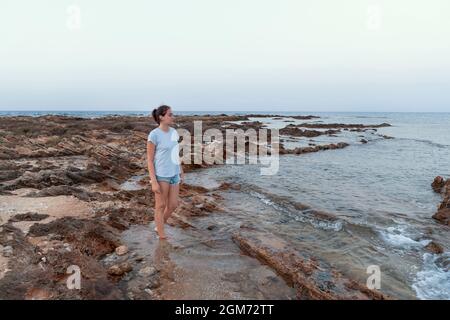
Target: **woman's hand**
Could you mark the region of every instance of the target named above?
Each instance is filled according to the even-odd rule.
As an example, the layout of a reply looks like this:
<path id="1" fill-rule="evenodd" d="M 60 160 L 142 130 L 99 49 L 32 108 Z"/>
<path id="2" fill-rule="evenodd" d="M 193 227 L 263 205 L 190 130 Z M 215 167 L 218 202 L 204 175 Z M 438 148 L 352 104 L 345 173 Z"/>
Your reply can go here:
<path id="1" fill-rule="evenodd" d="M 151 184 L 152 190 L 155 193 L 160 193 L 160 187 L 158 182 L 157 181 L 153 181 Z"/>

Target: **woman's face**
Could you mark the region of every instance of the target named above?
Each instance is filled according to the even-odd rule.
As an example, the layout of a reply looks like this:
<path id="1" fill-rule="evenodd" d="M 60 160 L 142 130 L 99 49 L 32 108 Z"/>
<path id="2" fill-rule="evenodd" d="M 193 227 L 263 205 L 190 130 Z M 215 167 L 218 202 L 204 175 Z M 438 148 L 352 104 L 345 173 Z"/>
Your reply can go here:
<path id="1" fill-rule="evenodd" d="M 163 123 L 169 125 L 174 123 L 174 116 L 170 107 L 166 112 L 165 115 L 160 117 L 160 123 Z"/>

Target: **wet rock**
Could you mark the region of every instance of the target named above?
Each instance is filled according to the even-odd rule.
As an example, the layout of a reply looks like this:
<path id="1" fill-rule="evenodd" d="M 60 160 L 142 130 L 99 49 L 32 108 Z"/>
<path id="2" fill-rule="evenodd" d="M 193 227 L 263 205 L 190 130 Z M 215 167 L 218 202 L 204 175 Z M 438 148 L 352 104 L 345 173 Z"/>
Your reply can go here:
<path id="1" fill-rule="evenodd" d="M 340 132 L 340 130 L 328 130 L 324 131 L 312 130 L 303 130 L 299 128 L 299 126 L 292 124 L 291 124 L 281 129 L 280 129 L 279 133 L 285 135 L 295 136 L 300 137 L 317 137 L 322 135 L 326 135 L 335 134 Z"/>
<path id="2" fill-rule="evenodd" d="M 83 170 L 73 167 L 69 167 L 66 173 L 66 176 L 71 179 L 73 183 L 88 183 L 86 184 L 97 182 L 101 182 L 110 177 L 109 175 L 99 170 L 102 169 L 90 164 L 89 163 L 88 168 L 89 169 Z"/>
<path id="3" fill-rule="evenodd" d="M 51 186 L 36 192 L 31 192 L 26 195 L 28 197 L 45 197 L 52 196 L 67 195 L 71 195 L 75 196 L 79 199 L 84 201 L 88 201 L 92 199 L 91 195 L 87 192 L 79 188 L 71 186 L 65 185 L 61 185 L 57 186 Z"/>
<path id="4" fill-rule="evenodd" d="M 243 125 L 247 127 L 258 128 L 262 127 L 264 126 L 262 122 L 258 121 L 245 121 L 241 122 L 241 125 Z"/>
<path id="5" fill-rule="evenodd" d="M 115 250 L 116 254 L 119 256 L 120 256 L 124 255 L 128 253 L 128 247 L 127 247 L 123 245 L 118 247 Z"/>
<path id="6" fill-rule="evenodd" d="M 450 226 L 450 208 L 445 208 L 437 211 L 432 217 L 432 218 L 445 225 L 446 225 Z"/>
<path id="7" fill-rule="evenodd" d="M 143 290 L 148 294 L 153 297 L 154 295 L 154 293 L 151 289 L 147 288 Z"/>
<path id="8" fill-rule="evenodd" d="M 6 181 L 15 179 L 19 177 L 21 173 L 19 171 L 15 170 L 0 170 L 0 181 Z"/>
<path id="9" fill-rule="evenodd" d="M 226 190 L 230 189 L 235 190 L 240 190 L 242 186 L 236 183 L 223 182 L 219 187 L 220 190 Z"/>
<path id="10" fill-rule="evenodd" d="M 87 153 L 88 155 L 96 160 L 97 163 L 99 163 L 100 170 L 104 170 L 116 178 L 124 178 L 131 175 L 135 171 L 141 169 L 136 162 L 131 160 L 130 158 L 135 158 L 127 152 L 107 145 L 94 145 Z M 109 177 L 107 176 L 101 180 L 104 180 Z"/>
<path id="11" fill-rule="evenodd" d="M 113 191 L 117 191 L 121 189 L 120 184 L 118 184 L 115 180 L 111 179 L 105 179 L 107 180 L 103 181 L 101 185 L 107 189 L 108 190 Z"/>
<path id="12" fill-rule="evenodd" d="M 281 143 L 280 147 L 280 151 L 279 149 L 280 154 L 302 154 L 316 152 L 320 151 L 327 150 L 341 149 L 346 147 L 350 145 L 349 144 L 344 142 L 340 142 L 336 144 L 319 145 L 312 147 L 313 146 L 307 147 L 299 147 L 292 149 L 285 149 L 283 145 Z"/>
<path id="13" fill-rule="evenodd" d="M 431 252 L 436 254 L 440 254 L 444 252 L 444 251 L 443 247 L 439 244 L 433 241 L 432 241 L 427 245 L 425 246 L 425 250 L 426 249 Z"/>
<path id="14" fill-rule="evenodd" d="M 50 216 L 47 214 L 41 214 L 34 212 L 26 212 L 28 213 L 14 215 L 9 221 L 13 222 L 24 221 L 40 221 Z"/>
<path id="15" fill-rule="evenodd" d="M 114 265 L 109 268 L 108 269 L 108 274 L 114 276 L 121 276 L 129 272 L 133 269 L 130 263 L 129 262 L 125 262 L 123 263 Z"/>
<path id="16" fill-rule="evenodd" d="M 65 238 L 62 235 L 58 234 L 53 234 L 52 233 L 48 234 L 49 241 L 50 240 L 54 240 L 61 241 Z"/>
<path id="17" fill-rule="evenodd" d="M 42 170 L 38 172 L 31 172 L 29 171 L 25 172 L 18 178 L 1 184 L 0 188 L 6 190 L 12 190 L 24 187 L 29 187 L 39 189 L 53 185 L 60 185 L 69 184 L 72 182 L 60 172 L 52 170 Z"/>
<path id="18" fill-rule="evenodd" d="M 151 277 L 147 285 L 147 288 L 151 289 L 155 289 L 161 286 L 161 281 L 159 277 Z"/>
<path id="19" fill-rule="evenodd" d="M 25 297 L 25 299 L 30 300 L 47 300 L 52 298 L 52 294 L 48 291 L 43 289 L 37 288 L 31 288 L 27 290 Z"/>
<path id="20" fill-rule="evenodd" d="M 443 200 L 439 206 L 437 212 L 431 217 L 439 222 L 445 225 L 450 225 L 450 179 L 445 180 L 445 179 L 439 176 L 433 180 L 432 187 L 435 192 L 439 192 L 443 195 Z"/>
<path id="21" fill-rule="evenodd" d="M 65 251 L 61 252 L 56 250 L 50 251 L 45 256 L 45 263 L 41 262 L 43 257 L 38 247 L 29 242 L 29 241 L 20 230 L 10 225 L 5 225 L 3 229 L 0 233 L 0 241 L 13 241 L 14 245 L 14 259 L 10 258 L 9 264 L 12 271 L 7 273 L 0 281 L 0 299 L 36 299 L 40 297 L 48 298 L 47 294 L 40 294 L 43 292 L 51 292 L 51 298 L 66 299 L 121 299 L 122 295 L 113 282 L 108 279 L 106 271 L 99 263 L 94 256 L 88 256 L 77 250 L 70 252 Z M 67 268 L 71 265 L 75 265 L 80 266 L 83 275 L 82 286 L 82 290 L 69 290 L 64 283 L 67 276 Z"/>
<path id="22" fill-rule="evenodd" d="M 139 271 L 139 275 L 146 277 L 155 275 L 158 271 L 154 267 L 150 266 L 148 266 L 143 268 Z"/>
<path id="23" fill-rule="evenodd" d="M 309 299 L 388 299 L 388 297 L 376 291 L 370 289 L 354 281 L 343 276 L 340 272 L 324 262 L 312 256 L 305 251 L 299 252 L 282 239 L 270 234 L 257 231 L 240 229 L 238 233 L 233 234 L 233 239 L 245 253 L 256 258 L 269 266 L 279 273 L 290 285 L 297 289 L 297 298 L 302 300 Z"/>
<path id="24" fill-rule="evenodd" d="M 431 185 L 434 191 L 438 193 L 441 193 L 442 189 L 444 186 L 445 185 L 445 181 L 443 177 L 439 176 L 437 176 L 434 180 L 432 184 Z"/>
<path id="25" fill-rule="evenodd" d="M 100 257 L 112 252 L 120 245 L 117 230 L 112 228 L 106 224 L 101 222 L 85 219 L 78 219 L 70 217 L 65 217 L 46 224 L 35 224 L 30 227 L 29 234 L 31 236 L 44 236 L 51 233 L 61 235 L 66 242 L 71 244 L 72 247 L 89 256 Z"/>
<path id="26" fill-rule="evenodd" d="M 96 214 L 98 216 L 102 216 L 106 217 L 106 220 L 109 225 L 117 229 L 122 231 L 128 229 L 131 224 L 147 224 L 151 221 L 153 221 L 154 215 L 153 209 L 147 206 L 143 207 L 134 206 L 127 207 L 119 207 L 115 206 L 107 207 L 97 211 Z"/>
<path id="27" fill-rule="evenodd" d="M 84 170 L 71 166 L 65 169 L 43 170 L 36 172 L 26 171 L 18 178 L 10 181 L 4 182 L 0 185 L 0 189 L 7 190 L 14 190 L 20 188 L 26 187 L 38 189 L 41 189 L 53 186 L 66 185 L 71 185 L 79 183 L 84 183 L 89 184 L 102 181 L 110 176 L 94 168 Z"/>
<path id="28" fill-rule="evenodd" d="M 241 223 L 239 227 L 239 228 L 253 230 L 257 230 L 256 226 L 253 223 L 249 222 L 245 222 L 247 223 Z"/>
<path id="29" fill-rule="evenodd" d="M 301 123 L 303 124 L 298 124 L 297 127 L 313 128 L 317 128 L 342 129 L 349 129 L 352 131 L 360 132 L 364 131 L 361 129 L 368 129 L 386 127 L 392 126 L 390 124 L 386 123 L 377 124 L 371 125 L 357 124 L 353 124 L 331 123 Z"/>
<path id="30" fill-rule="evenodd" d="M 218 210 L 219 210 L 219 208 L 215 198 L 211 196 L 199 195 L 195 195 L 192 199 L 192 203 L 195 207 L 208 212 L 212 212 Z"/>
<path id="31" fill-rule="evenodd" d="M 114 252 L 110 254 L 108 254 L 103 258 L 102 262 L 106 265 L 112 265 L 116 263 L 116 262 L 120 260 L 119 256 Z"/>
<path id="32" fill-rule="evenodd" d="M 0 245 L 0 254 L 1 254 L 5 257 L 11 257 L 13 254 L 13 250 L 12 246 L 6 246 L 4 247 Z"/>
<path id="33" fill-rule="evenodd" d="M 294 116 L 291 116 L 292 118 L 300 120 L 305 120 L 317 119 L 321 118 L 318 116 L 309 115 L 305 116 L 298 115 Z"/>

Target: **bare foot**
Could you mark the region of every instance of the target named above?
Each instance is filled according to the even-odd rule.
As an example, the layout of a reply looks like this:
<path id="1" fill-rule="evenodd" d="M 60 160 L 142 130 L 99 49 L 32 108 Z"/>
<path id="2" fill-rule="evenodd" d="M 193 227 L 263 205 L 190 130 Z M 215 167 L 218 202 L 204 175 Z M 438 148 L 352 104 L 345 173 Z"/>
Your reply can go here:
<path id="1" fill-rule="evenodd" d="M 156 227 L 154 227 L 154 231 L 158 234 L 159 238 L 159 239 L 164 240 L 162 239 L 167 239 L 167 236 L 165 235 L 161 235 L 163 236 L 159 235 L 159 233 Z"/>

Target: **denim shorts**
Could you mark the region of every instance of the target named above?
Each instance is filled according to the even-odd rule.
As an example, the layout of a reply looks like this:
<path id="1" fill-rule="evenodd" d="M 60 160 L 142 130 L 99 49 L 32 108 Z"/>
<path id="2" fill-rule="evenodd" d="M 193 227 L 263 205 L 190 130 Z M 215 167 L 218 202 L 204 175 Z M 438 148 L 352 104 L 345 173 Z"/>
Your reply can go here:
<path id="1" fill-rule="evenodd" d="M 156 179 L 157 181 L 161 181 L 168 182 L 170 185 L 177 184 L 180 182 L 180 174 L 177 174 L 171 177 L 163 177 L 156 175 Z"/>

